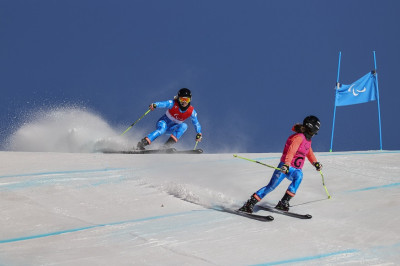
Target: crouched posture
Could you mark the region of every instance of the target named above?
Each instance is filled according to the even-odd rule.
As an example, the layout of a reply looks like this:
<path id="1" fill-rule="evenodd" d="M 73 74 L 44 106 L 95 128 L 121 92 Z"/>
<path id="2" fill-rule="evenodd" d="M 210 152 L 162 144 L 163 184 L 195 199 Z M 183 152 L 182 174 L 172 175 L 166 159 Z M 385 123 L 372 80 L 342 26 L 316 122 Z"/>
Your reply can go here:
<path id="1" fill-rule="evenodd" d="M 197 133 L 196 137 L 196 141 L 201 141 L 202 137 L 201 126 L 197 118 L 197 113 L 191 103 L 191 94 L 190 89 L 184 88 L 178 91 L 178 96 L 173 100 L 152 103 L 149 107 L 149 109 L 153 110 L 157 108 L 168 108 L 165 114 L 157 121 L 156 130 L 150 133 L 137 144 L 137 149 L 144 150 L 144 147 L 151 144 L 155 139 L 164 134 L 171 134 L 169 138 L 163 146 L 163 148 L 167 148 L 176 143 L 180 139 L 187 129 L 188 125 L 184 121 L 189 118 L 191 118 L 192 123 Z"/>
<path id="2" fill-rule="evenodd" d="M 275 170 L 269 183 L 253 194 L 250 199 L 238 210 L 252 213 L 255 204 L 263 199 L 266 195 L 272 191 L 286 178 L 292 181 L 282 199 L 275 208 L 287 211 L 289 210 L 289 201 L 296 193 L 303 178 L 303 174 L 302 170 L 306 156 L 310 162 L 318 171 L 321 170 L 322 166 L 317 160 L 311 147 L 311 138 L 316 135 L 320 127 L 320 122 L 318 118 L 314 116 L 309 116 L 304 119 L 303 124 L 295 124 L 292 129 L 295 133 L 287 139 L 279 165 L 280 170 Z"/>

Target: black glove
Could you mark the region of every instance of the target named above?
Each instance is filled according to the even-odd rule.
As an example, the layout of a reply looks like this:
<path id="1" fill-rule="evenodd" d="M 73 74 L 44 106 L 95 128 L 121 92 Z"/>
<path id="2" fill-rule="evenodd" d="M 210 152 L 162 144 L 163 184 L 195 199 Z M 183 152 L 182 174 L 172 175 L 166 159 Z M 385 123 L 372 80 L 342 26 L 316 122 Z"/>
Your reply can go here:
<path id="1" fill-rule="evenodd" d="M 149 105 L 149 109 L 153 110 L 152 111 L 157 107 L 155 103 L 153 103 Z"/>
<path id="2" fill-rule="evenodd" d="M 285 175 L 286 174 L 289 172 L 289 165 L 285 164 L 283 165 L 282 165 L 280 169 L 281 169 L 281 173 L 282 171 Z"/>
<path id="3" fill-rule="evenodd" d="M 321 171 L 322 169 L 322 164 L 318 162 L 317 162 L 313 163 L 313 164 L 317 171 Z"/>
<path id="4" fill-rule="evenodd" d="M 199 132 L 196 136 L 196 141 L 199 142 L 202 140 L 202 134 L 200 133 Z"/>

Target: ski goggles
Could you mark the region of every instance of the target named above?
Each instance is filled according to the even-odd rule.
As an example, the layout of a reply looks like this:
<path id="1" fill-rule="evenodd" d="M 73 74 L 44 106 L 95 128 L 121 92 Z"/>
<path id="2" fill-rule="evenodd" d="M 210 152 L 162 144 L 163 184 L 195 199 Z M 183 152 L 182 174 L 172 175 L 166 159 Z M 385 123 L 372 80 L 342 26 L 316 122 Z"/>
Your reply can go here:
<path id="1" fill-rule="evenodd" d="M 308 130 L 311 134 L 317 135 L 317 134 L 319 130 L 319 126 L 318 124 L 314 125 L 310 124 L 312 123 L 308 123 L 305 125 Z"/>
<path id="2" fill-rule="evenodd" d="M 190 103 L 190 99 L 191 101 L 190 97 L 179 97 L 179 101 L 182 105 L 182 103 L 188 103 L 186 104 Z"/>

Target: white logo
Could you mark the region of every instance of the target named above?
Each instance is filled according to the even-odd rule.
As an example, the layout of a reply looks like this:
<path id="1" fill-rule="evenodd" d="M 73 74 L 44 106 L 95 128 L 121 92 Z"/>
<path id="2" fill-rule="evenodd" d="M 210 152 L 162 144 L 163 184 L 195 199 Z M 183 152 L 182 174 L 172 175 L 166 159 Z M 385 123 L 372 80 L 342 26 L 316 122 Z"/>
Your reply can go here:
<path id="1" fill-rule="evenodd" d="M 364 92 L 366 91 L 366 87 L 363 88 L 365 89 L 360 90 L 352 88 L 356 85 L 354 84 L 352 84 L 348 90 L 348 92 L 353 92 L 351 93 L 355 96 L 358 96 L 359 94 Z"/>

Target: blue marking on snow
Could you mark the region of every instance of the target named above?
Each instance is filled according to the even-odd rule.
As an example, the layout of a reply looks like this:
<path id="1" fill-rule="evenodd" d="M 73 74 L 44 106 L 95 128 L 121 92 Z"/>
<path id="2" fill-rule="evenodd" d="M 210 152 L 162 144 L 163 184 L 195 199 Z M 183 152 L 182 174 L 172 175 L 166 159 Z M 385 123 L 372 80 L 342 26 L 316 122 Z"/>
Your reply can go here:
<path id="1" fill-rule="evenodd" d="M 351 152 L 345 153 L 347 152 L 337 153 L 339 152 L 329 153 L 319 154 L 319 156 L 335 156 L 352 155 L 363 155 L 386 154 L 400 153 L 400 150 L 395 150 L 393 151 L 373 151 L 355 152 Z"/>
<path id="2" fill-rule="evenodd" d="M 344 192 L 348 193 L 357 192 L 373 190 L 378 189 L 382 189 L 395 187 L 400 186 L 400 183 L 393 183 L 391 184 L 390 184 L 379 186 L 368 187 L 364 188 L 352 190 L 346 191 Z"/>
<path id="3" fill-rule="evenodd" d="M 371 155 L 378 154 L 389 154 L 400 153 L 400 150 L 395 150 L 393 151 L 374 151 L 356 152 L 352 152 L 344 153 L 346 152 L 337 153 L 339 152 L 329 153 L 321 153 L 317 155 L 319 156 L 334 156 L 353 155 Z M 268 157 L 256 158 L 253 160 L 264 160 L 275 159 L 279 159 L 282 157 L 280 156 L 276 157 Z M 313 151 L 315 152 L 313 153 L 319 153 L 317 152 Z"/>
<path id="4" fill-rule="evenodd" d="M 37 187 L 64 183 L 66 184 L 70 184 L 70 181 L 78 175 L 80 179 L 81 178 L 86 178 L 85 182 L 90 182 L 92 186 L 99 186 L 105 184 L 107 184 L 123 182 L 124 180 L 119 171 L 130 169 L 128 168 L 107 168 L 103 169 L 77 170 L 33 173 L 22 174 L 14 175 L 0 176 L 0 179 L 11 178 L 22 178 L 15 182 L 0 184 L 0 191 L 5 190 L 10 190 L 21 189 L 29 187 Z M 117 172 L 118 176 L 114 174 Z M 90 176 L 95 175 L 93 178 Z"/>
<path id="5" fill-rule="evenodd" d="M 261 160 L 265 160 L 280 159 L 281 157 L 282 156 L 277 156 L 275 157 L 270 157 L 256 158 L 252 160 L 256 160 L 259 161 Z"/>
<path id="6" fill-rule="evenodd" d="M 315 260 L 328 257 L 345 254 L 347 254 L 356 253 L 360 251 L 356 249 L 349 249 L 351 250 L 347 250 L 329 253 L 312 256 L 305 257 L 292 259 L 279 261 L 266 263 L 258 264 L 255 265 L 259 266 L 276 265 L 280 265 L 285 264 L 302 262 L 307 261 Z"/>
<path id="7" fill-rule="evenodd" d="M 20 174 L 12 175 L 8 175 L 0 176 L 0 178 L 20 177 L 37 176 L 53 175 L 62 174 L 74 174 L 87 173 L 106 172 L 122 170 L 125 170 L 125 168 L 106 168 L 104 169 L 99 169 L 81 170 L 61 171 L 48 172 L 34 173 Z"/>
<path id="8" fill-rule="evenodd" d="M 191 211 L 185 211 L 187 212 L 182 212 L 162 215 L 142 218 L 130 220 L 104 224 L 100 224 L 89 226 L 58 231 L 47 233 L 29 236 L 0 240 L 0 244 L 16 242 L 34 239 L 43 238 L 51 236 L 54 236 L 63 234 L 76 232 L 98 228 L 108 226 L 112 226 L 131 223 L 136 223 L 143 222 L 160 219 L 179 216 L 190 214 L 194 214 L 197 212 Z M 212 211 L 210 210 L 200 210 L 203 211 Z"/>

